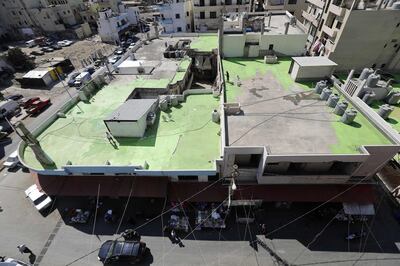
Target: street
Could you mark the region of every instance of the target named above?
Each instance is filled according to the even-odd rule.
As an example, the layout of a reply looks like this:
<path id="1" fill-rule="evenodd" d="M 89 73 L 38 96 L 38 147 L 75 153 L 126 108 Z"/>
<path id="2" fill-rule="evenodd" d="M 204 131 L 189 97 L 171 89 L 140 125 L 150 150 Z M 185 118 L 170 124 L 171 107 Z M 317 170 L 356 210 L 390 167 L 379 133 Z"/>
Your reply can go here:
<path id="1" fill-rule="evenodd" d="M 298 265 L 398 265 L 400 236 L 399 224 L 394 220 L 390 204 L 383 200 L 375 219 L 363 225 L 367 233 L 370 227 L 371 233 L 366 241 L 355 240 L 350 243 L 344 239 L 348 231 L 353 232 L 359 230 L 360 224 L 349 224 L 342 222 L 329 223 L 330 219 L 316 218 L 312 215 L 288 225 L 288 223 L 305 212 L 312 206 L 299 204 L 289 209 L 277 209 L 272 204 L 265 207 L 263 212 L 268 232 L 274 232 L 266 239 L 261 235 L 258 224 L 237 224 L 232 214 L 227 220 L 227 229 L 199 231 L 195 230 L 193 224 L 188 233 L 180 233 L 184 247 L 172 244 L 167 236 L 163 236 L 162 226 L 168 219 L 168 214 L 163 215 L 163 223 L 158 214 L 154 220 L 149 222 L 148 218 L 138 218 L 135 225 L 129 224 L 128 219 L 135 208 L 142 204 L 152 206 L 140 199 L 132 199 L 119 227 L 119 221 L 109 225 L 102 220 L 103 213 L 99 213 L 96 219 L 92 218 L 88 224 L 79 225 L 71 224 L 65 215 L 66 208 L 83 208 L 89 199 L 81 197 L 55 198 L 54 210 L 49 213 L 45 212 L 43 216 L 37 212 L 24 194 L 24 190 L 33 182 L 31 175 L 20 170 L 14 172 L 5 170 L 0 173 L 0 205 L 3 210 L 0 214 L 1 233 L 0 244 L 1 255 L 28 261 L 28 256 L 20 254 L 16 247 L 21 244 L 26 244 L 36 255 L 35 265 L 51 266 L 72 265 L 102 265 L 97 259 L 98 248 L 105 240 L 117 238 L 121 232 L 127 228 L 136 228 L 152 253 L 141 265 L 282 265 L 281 261 Z M 105 209 L 124 210 L 127 198 L 119 199 L 104 199 Z"/>

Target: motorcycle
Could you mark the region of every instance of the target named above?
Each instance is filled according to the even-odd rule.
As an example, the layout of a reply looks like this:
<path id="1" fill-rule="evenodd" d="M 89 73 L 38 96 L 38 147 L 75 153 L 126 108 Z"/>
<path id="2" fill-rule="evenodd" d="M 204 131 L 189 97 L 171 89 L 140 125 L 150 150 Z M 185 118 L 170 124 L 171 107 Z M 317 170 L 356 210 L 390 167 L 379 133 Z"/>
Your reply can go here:
<path id="1" fill-rule="evenodd" d="M 121 235 L 124 239 L 125 240 L 136 241 L 140 241 L 141 237 L 139 234 L 139 233 L 132 229 L 126 229 Z"/>

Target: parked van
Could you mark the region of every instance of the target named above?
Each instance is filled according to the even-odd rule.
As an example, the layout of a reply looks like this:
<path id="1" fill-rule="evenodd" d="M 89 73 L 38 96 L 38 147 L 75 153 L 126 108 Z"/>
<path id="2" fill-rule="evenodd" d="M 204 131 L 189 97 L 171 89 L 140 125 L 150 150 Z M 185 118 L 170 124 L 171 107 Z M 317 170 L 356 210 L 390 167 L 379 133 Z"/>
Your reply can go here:
<path id="1" fill-rule="evenodd" d="M 30 41 L 26 41 L 25 43 L 27 47 L 32 47 L 36 46 L 36 44 L 35 40 L 28 40 Z"/>
<path id="2" fill-rule="evenodd" d="M 91 77 L 91 76 L 89 72 L 82 72 L 82 73 L 78 75 L 75 79 L 74 85 L 76 86 L 74 87 L 79 87 L 83 85 L 85 83 L 89 81 L 90 81 Z"/>

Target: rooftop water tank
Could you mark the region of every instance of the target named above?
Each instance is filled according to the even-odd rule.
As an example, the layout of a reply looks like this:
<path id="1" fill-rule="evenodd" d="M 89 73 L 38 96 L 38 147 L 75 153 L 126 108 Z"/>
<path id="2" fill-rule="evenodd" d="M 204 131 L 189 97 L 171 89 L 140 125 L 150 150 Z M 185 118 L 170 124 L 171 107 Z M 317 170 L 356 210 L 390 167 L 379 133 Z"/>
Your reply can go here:
<path id="1" fill-rule="evenodd" d="M 385 118 L 385 120 L 389 118 L 389 115 L 393 112 L 394 108 L 394 107 L 387 104 L 385 104 L 381 106 L 380 107 L 378 111 L 378 113 L 384 120 Z"/>
<path id="2" fill-rule="evenodd" d="M 371 88 L 377 87 L 376 86 L 377 84 L 380 79 L 380 75 L 374 74 L 370 74 L 372 75 L 369 75 L 367 79 L 366 86 L 370 87 Z"/>
<path id="3" fill-rule="evenodd" d="M 345 101 L 341 101 L 343 102 L 337 103 L 337 104 L 333 111 L 336 115 L 342 116 L 346 110 L 348 106 L 348 103 Z"/>
<path id="4" fill-rule="evenodd" d="M 321 94 L 322 90 L 327 87 L 327 81 L 325 80 L 322 80 L 318 81 L 314 89 L 314 92 L 318 94 Z"/>
<path id="5" fill-rule="evenodd" d="M 394 105 L 398 103 L 400 99 L 400 92 L 391 92 L 385 99 L 385 100 L 387 104 L 391 104 Z"/>
<path id="6" fill-rule="evenodd" d="M 357 114 L 357 111 L 352 108 L 350 109 L 345 111 L 340 121 L 346 124 L 351 124 L 354 120 Z"/>
<path id="7" fill-rule="evenodd" d="M 328 88 L 324 88 L 322 91 L 321 96 L 320 94 L 320 99 L 323 100 L 327 100 L 332 93 L 332 89 Z"/>
<path id="8" fill-rule="evenodd" d="M 212 121 L 216 123 L 219 123 L 220 119 L 220 116 L 217 110 L 214 110 L 212 113 Z"/>
<path id="9" fill-rule="evenodd" d="M 335 94 L 331 94 L 328 99 L 327 101 L 327 105 L 332 108 L 334 108 L 337 104 L 340 98 L 340 96 L 338 94 L 334 93 Z"/>
<path id="10" fill-rule="evenodd" d="M 370 68 L 364 68 L 359 77 L 360 82 L 361 81 L 367 79 L 369 76 L 370 75 L 375 72 L 374 71 L 374 70 Z"/>
<path id="11" fill-rule="evenodd" d="M 371 92 L 366 92 L 362 98 L 362 102 L 363 101 L 368 105 L 372 104 L 373 101 L 376 95 L 373 91 L 369 91 Z"/>

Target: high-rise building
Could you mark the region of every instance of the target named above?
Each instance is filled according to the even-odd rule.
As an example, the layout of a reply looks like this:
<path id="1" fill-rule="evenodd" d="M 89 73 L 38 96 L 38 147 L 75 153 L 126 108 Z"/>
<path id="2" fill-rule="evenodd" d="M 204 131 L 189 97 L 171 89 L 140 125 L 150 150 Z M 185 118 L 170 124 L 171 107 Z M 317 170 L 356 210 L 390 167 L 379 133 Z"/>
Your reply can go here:
<path id="1" fill-rule="evenodd" d="M 400 3 L 398 2 L 380 0 L 368 2 L 357 0 L 336 0 L 332 1 L 308 0 L 309 5 L 306 11 L 303 11 L 304 25 L 308 28 L 309 38 L 309 50 L 312 55 L 323 55 L 327 56 L 339 65 L 337 71 L 354 69 L 358 71 L 365 67 L 379 68 L 389 70 L 400 70 Z"/>

